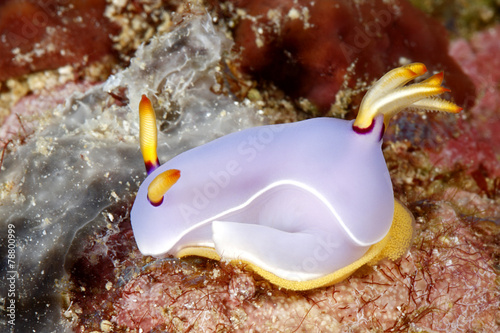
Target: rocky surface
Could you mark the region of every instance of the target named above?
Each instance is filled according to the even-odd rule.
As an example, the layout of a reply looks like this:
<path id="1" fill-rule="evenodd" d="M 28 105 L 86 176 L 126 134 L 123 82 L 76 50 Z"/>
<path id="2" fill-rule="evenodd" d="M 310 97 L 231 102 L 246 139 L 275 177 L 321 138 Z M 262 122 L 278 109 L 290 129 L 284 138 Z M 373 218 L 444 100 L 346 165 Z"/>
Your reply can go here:
<path id="1" fill-rule="evenodd" d="M 234 26 L 235 45 L 241 49 L 241 55 L 237 62 L 242 71 L 260 79 L 272 82 L 299 103 L 301 98 L 305 98 L 313 104 L 308 110 L 325 114 L 335 102 L 342 98 L 348 103 L 340 106 L 345 110 L 350 103 L 359 104 L 359 97 L 367 83 L 382 76 L 385 72 L 406 62 L 423 62 L 433 71 L 443 70 L 447 73 L 448 83 L 456 102 L 462 105 L 472 105 L 475 93 L 470 81 L 453 59 L 448 54 L 448 33 L 440 23 L 429 17 L 406 1 L 353 1 L 335 0 L 303 1 L 279 0 L 270 5 L 268 1 L 226 1 L 222 6 L 223 11 L 230 19 L 229 24 Z M 352 88 L 347 95 L 345 87 Z"/>
<path id="2" fill-rule="evenodd" d="M 23 1 L 4 1 L 0 6 L 0 34 L 2 41 L 2 46 L 0 50 L 0 81 L 41 70 L 54 69 L 70 64 L 77 66 L 86 66 L 91 63 L 113 53 L 112 42 L 109 36 L 117 33 L 118 27 L 113 25 L 104 16 L 106 1 L 102 0 L 80 1 Z"/>
<path id="3" fill-rule="evenodd" d="M 238 74 L 235 56 L 226 35 L 239 24 L 221 16 L 206 17 L 192 12 L 175 21 L 172 35 L 154 38 L 130 61 L 131 65 L 100 85 L 63 70 L 10 86 L 33 92 L 8 110 L 13 112 L 1 129 L 2 139 L 9 143 L 3 151 L 0 175 L 0 229 L 14 224 L 16 232 L 17 309 L 16 330 L 96 332 L 199 332 L 212 331 L 307 332 L 376 331 L 497 332 L 500 326 L 499 256 L 500 250 L 499 106 L 498 27 L 475 34 L 470 40 L 457 40 L 451 44 L 450 53 L 470 79 L 454 83 L 475 91 L 462 97 L 476 103 L 459 116 L 406 113 L 393 122 L 385 136 L 384 152 L 393 182 L 396 197 L 405 202 L 416 218 L 416 234 L 408 255 L 395 262 L 386 261 L 360 270 L 345 281 L 332 287 L 304 292 L 282 291 L 244 268 L 204 259 L 157 259 L 142 256 L 136 248 L 128 217 L 136 190 L 145 174 L 137 139 L 137 103 L 143 90 L 156 93 L 160 125 L 159 154 L 162 161 L 184 150 L 241 128 L 263 124 L 262 113 L 272 122 L 302 118 L 294 93 L 290 97 L 273 88 L 266 90 L 258 82 Z M 131 28 L 132 8 L 115 0 L 106 12 Z M 6 321 L 7 291 L 1 288 L 0 327 L 10 327 Z M 233 95 L 213 94 L 238 90 L 249 99 L 238 103 Z M 0 250 L 4 258 L 8 234 L 1 231 Z M 307 22 L 303 6 L 297 8 L 301 28 Z M 154 34 L 155 29 L 136 29 L 141 38 Z M 10 268 L 2 261 L 0 271 L 4 277 Z M 36 82 L 55 82 L 43 90 Z M 158 11 L 154 17 L 171 17 Z M 360 85 L 367 87 L 371 81 L 364 79 Z M 129 31 L 122 40 L 133 36 Z M 225 56 L 227 66 L 219 61 Z"/>

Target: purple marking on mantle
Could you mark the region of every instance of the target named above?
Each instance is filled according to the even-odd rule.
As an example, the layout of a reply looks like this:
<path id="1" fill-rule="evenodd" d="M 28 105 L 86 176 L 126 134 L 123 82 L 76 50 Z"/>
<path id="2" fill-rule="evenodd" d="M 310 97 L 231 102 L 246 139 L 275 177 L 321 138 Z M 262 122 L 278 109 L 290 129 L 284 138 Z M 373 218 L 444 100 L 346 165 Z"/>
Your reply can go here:
<path id="1" fill-rule="evenodd" d="M 359 134 L 366 134 L 371 133 L 375 125 L 375 120 L 372 120 L 372 121 L 369 127 L 363 128 L 361 128 L 357 126 L 352 126 L 354 131 Z"/>
<path id="2" fill-rule="evenodd" d="M 155 169 L 157 169 L 160 165 L 159 159 L 157 158 L 155 162 L 156 163 L 153 163 L 149 161 L 145 162 L 145 167 L 148 175 L 152 173 Z"/>
<path id="3" fill-rule="evenodd" d="M 357 126 L 352 125 L 353 130 L 358 134 L 363 135 L 367 134 L 372 133 L 375 127 L 376 119 L 374 119 L 370 125 L 370 126 L 365 128 L 361 128 Z M 383 123 L 381 129 L 379 140 L 382 140 L 383 136 L 385 132 L 385 123 Z"/>
<path id="4" fill-rule="evenodd" d="M 155 207 L 161 206 L 160 205 L 164 202 L 162 201 L 164 200 L 162 196 L 161 200 L 157 203 L 156 203 L 150 200 L 149 197 L 149 195 L 147 198 L 150 203 Z"/>

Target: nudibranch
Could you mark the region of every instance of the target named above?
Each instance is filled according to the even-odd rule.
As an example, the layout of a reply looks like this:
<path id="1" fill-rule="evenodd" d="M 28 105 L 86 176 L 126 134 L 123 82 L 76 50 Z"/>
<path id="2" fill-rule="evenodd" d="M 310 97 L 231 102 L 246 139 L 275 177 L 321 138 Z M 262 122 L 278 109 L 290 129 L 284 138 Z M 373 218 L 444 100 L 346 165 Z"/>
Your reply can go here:
<path id="1" fill-rule="evenodd" d="M 441 86 L 444 74 L 436 74 L 421 82 L 407 85 L 409 81 L 424 74 L 427 70 L 424 64 L 414 63 L 392 70 L 375 83 L 362 100 L 357 118 L 353 121 L 328 118 L 316 118 L 294 123 L 257 127 L 230 134 L 180 154 L 161 166 L 156 155 L 157 140 L 155 114 L 149 99 L 144 94 L 140 103 L 140 144 L 148 175 L 140 187 L 131 212 L 132 227 L 139 250 L 145 255 L 186 257 L 193 255 L 242 263 L 272 283 L 287 289 L 302 290 L 331 285 L 343 280 L 364 264 L 373 264 L 384 258 L 395 260 L 404 254 L 410 246 L 413 230 L 413 216 L 394 196 L 392 185 L 381 147 L 384 130 L 393 114 L 407 108 L 457 113 L 462 109 L 451 102 L 433 97 L 449 90 Z"/>

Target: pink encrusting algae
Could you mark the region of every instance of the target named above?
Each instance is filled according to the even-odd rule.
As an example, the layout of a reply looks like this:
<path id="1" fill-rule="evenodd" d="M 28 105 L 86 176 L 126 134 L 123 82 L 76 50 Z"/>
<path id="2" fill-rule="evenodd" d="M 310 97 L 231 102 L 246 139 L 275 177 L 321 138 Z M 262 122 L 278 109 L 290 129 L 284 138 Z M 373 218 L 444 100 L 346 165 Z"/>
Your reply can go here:
<path id="1" fill-rule="evenodd" d="M 211 69 L 221 65 L 219 54 L 230 51 L 228 47 L 209 55 L 218 46 L 202 46 L 188 39 L 200 35 L 204 41 L 223 38 L 218 34 L 208 33 L 213 17 L 198 25 L 196 15 L 187 15 L 181 22 L 180 38 L 154 47 L 177 55 L 175 47 L 186 47 L 192 58 L 210 56 L 209 65 L 188 64 L 194 69 L 181 77 L 200 78 L 188 83 L 198 89 L 194 93 L 187 88 L 176 96 L 176 102 L 184 103 L 181 108 L 164 96 L 178 92 L 178 81 L 168 78 L 163 90 L 155 85 L 151 75 L 141 75 L 141 65 L 155 69 L 155 73 L 175 68 L 174 75 L 184 69 L 184 58 L 179 58 L 179 65 L 162 67 L 160 57 L 144 52 L 142 57 L 131 62 L 134 70 L 109 81 L 110 91 L 82 83 L 65 83 L 66 87 L 50 89 L 54 96 L 44 99 L 45 93 L 25 97 L 15 108 L 31 112 L 35 103 L 47 107 L 69 90 L 88 91 L 81 97 L 74 97 L 52 117 L 60 124 L 43 132 L 21 115 L 26 132 L 21 143 L 11 144 L 4 150 L 0 175 L 0 221 L 18 226 L 20 289 L 18 327 L 40 331 L 57 329 L 78 332 L 203 332 L 207 331 L 228 332 L 401 332 L 424 331 L 447 332 L 498 332 L 500 328 L 499 260 L 500 256 L 499 103 L 499 26 L 473 35 L 470 41 L 460 40 L 452 43 L 450 53 L 473 82 L 478 98 L 472 94 L 462 97 L 474 99 L 476 106 L 463 112 L 464 118 L 457 121 L 438 115 L 407 114 L 398 119 L 393 134 L 388 133 L 383 149 L 397 198 L 404 202 L 416 217 L 416 232 L 409 253 L 396 262 L 382 261 L 377 266 L 361 268 L 346 280 L 333 286 L 304 292 L 294 292 L 278 288 L 245 268 L 202 258 L 177 259 L 144 257 L 137 249 L 130 224 L 129 214 L 139 182 L 145 177 L 138 147 L 136 121 L 115 97 L 139 101 L 139 87 L 147 86 L 160 90 L 160 100 L 178 113 L 201 97 L 204 114 L 200 119 L 192 109 L 183 114 L 194 118 L 194 124 L 171 118 L 172 113 L 165 112 L 164 119 L 163 147 L 159 154 L 165 159 L 173 153 L 204 142 L 213 129 L 220 134 L 262 124 L 255 120 L 247 121 L 248 110 L 232 99 L 209 93 L 215 74 L 224 81 L 227 73 Z M 470 91 L 469 78 L 455 72 L 456 85 L 463 86 L 462 91 Z M 304 20 L 307 13 L 301 10 L 285 13 Z M 276 108 L 270 118 L 278 120 L 284 110 Z M 402 134 L 396 131 L 406 127 L 418 128 Z M 255 111 L 266 104 L 257 98 Z M 200 68 L 208 71 L 197 77 Z M 17 131 L 12 126 L 3 132 Z"/>

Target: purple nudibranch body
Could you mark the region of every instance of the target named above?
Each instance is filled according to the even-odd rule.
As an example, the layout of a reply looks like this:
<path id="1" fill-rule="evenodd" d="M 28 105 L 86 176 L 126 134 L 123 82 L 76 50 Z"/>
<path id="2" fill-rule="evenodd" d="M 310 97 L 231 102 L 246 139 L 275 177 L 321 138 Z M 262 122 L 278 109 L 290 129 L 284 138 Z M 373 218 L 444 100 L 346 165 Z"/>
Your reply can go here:
<path id="1" fill-rule="evenodd" d="M 146 255 L 160 256 L 171 255 L 181 257 L 192 255 L 243 262 L 263 277 L 284 288 L 300 290 L 330 285 L 344 279 L 361 266 L 388 257 L 395 260 L 408 249 L 412 235 L 412 215 L 394 197 L 391 180 L 381 149 L 384 128 L 393 114 L 407 107 L 454 112 L 461 109 L 450 102 L 429 97 L 447 90 L 441 86 L 442 74 L 438 74 L 420 83 L 404 86 L 408 81 L 426 72 L 425 65 L 416 63 L 393 70 L 380 79 L 365 96 L 356 121 L 350 121 L 328 118 L 317 118 L 289 124 L 271 125 L 248 129 L 228 135 L 182 153 L 160 166 L 156 156 L 156 129 L 151 104 L 144 95 L 141 104 L 141 149 L 150 173 L 139 189 L 131 214 L 132 226 L 139 250 Z"/>

